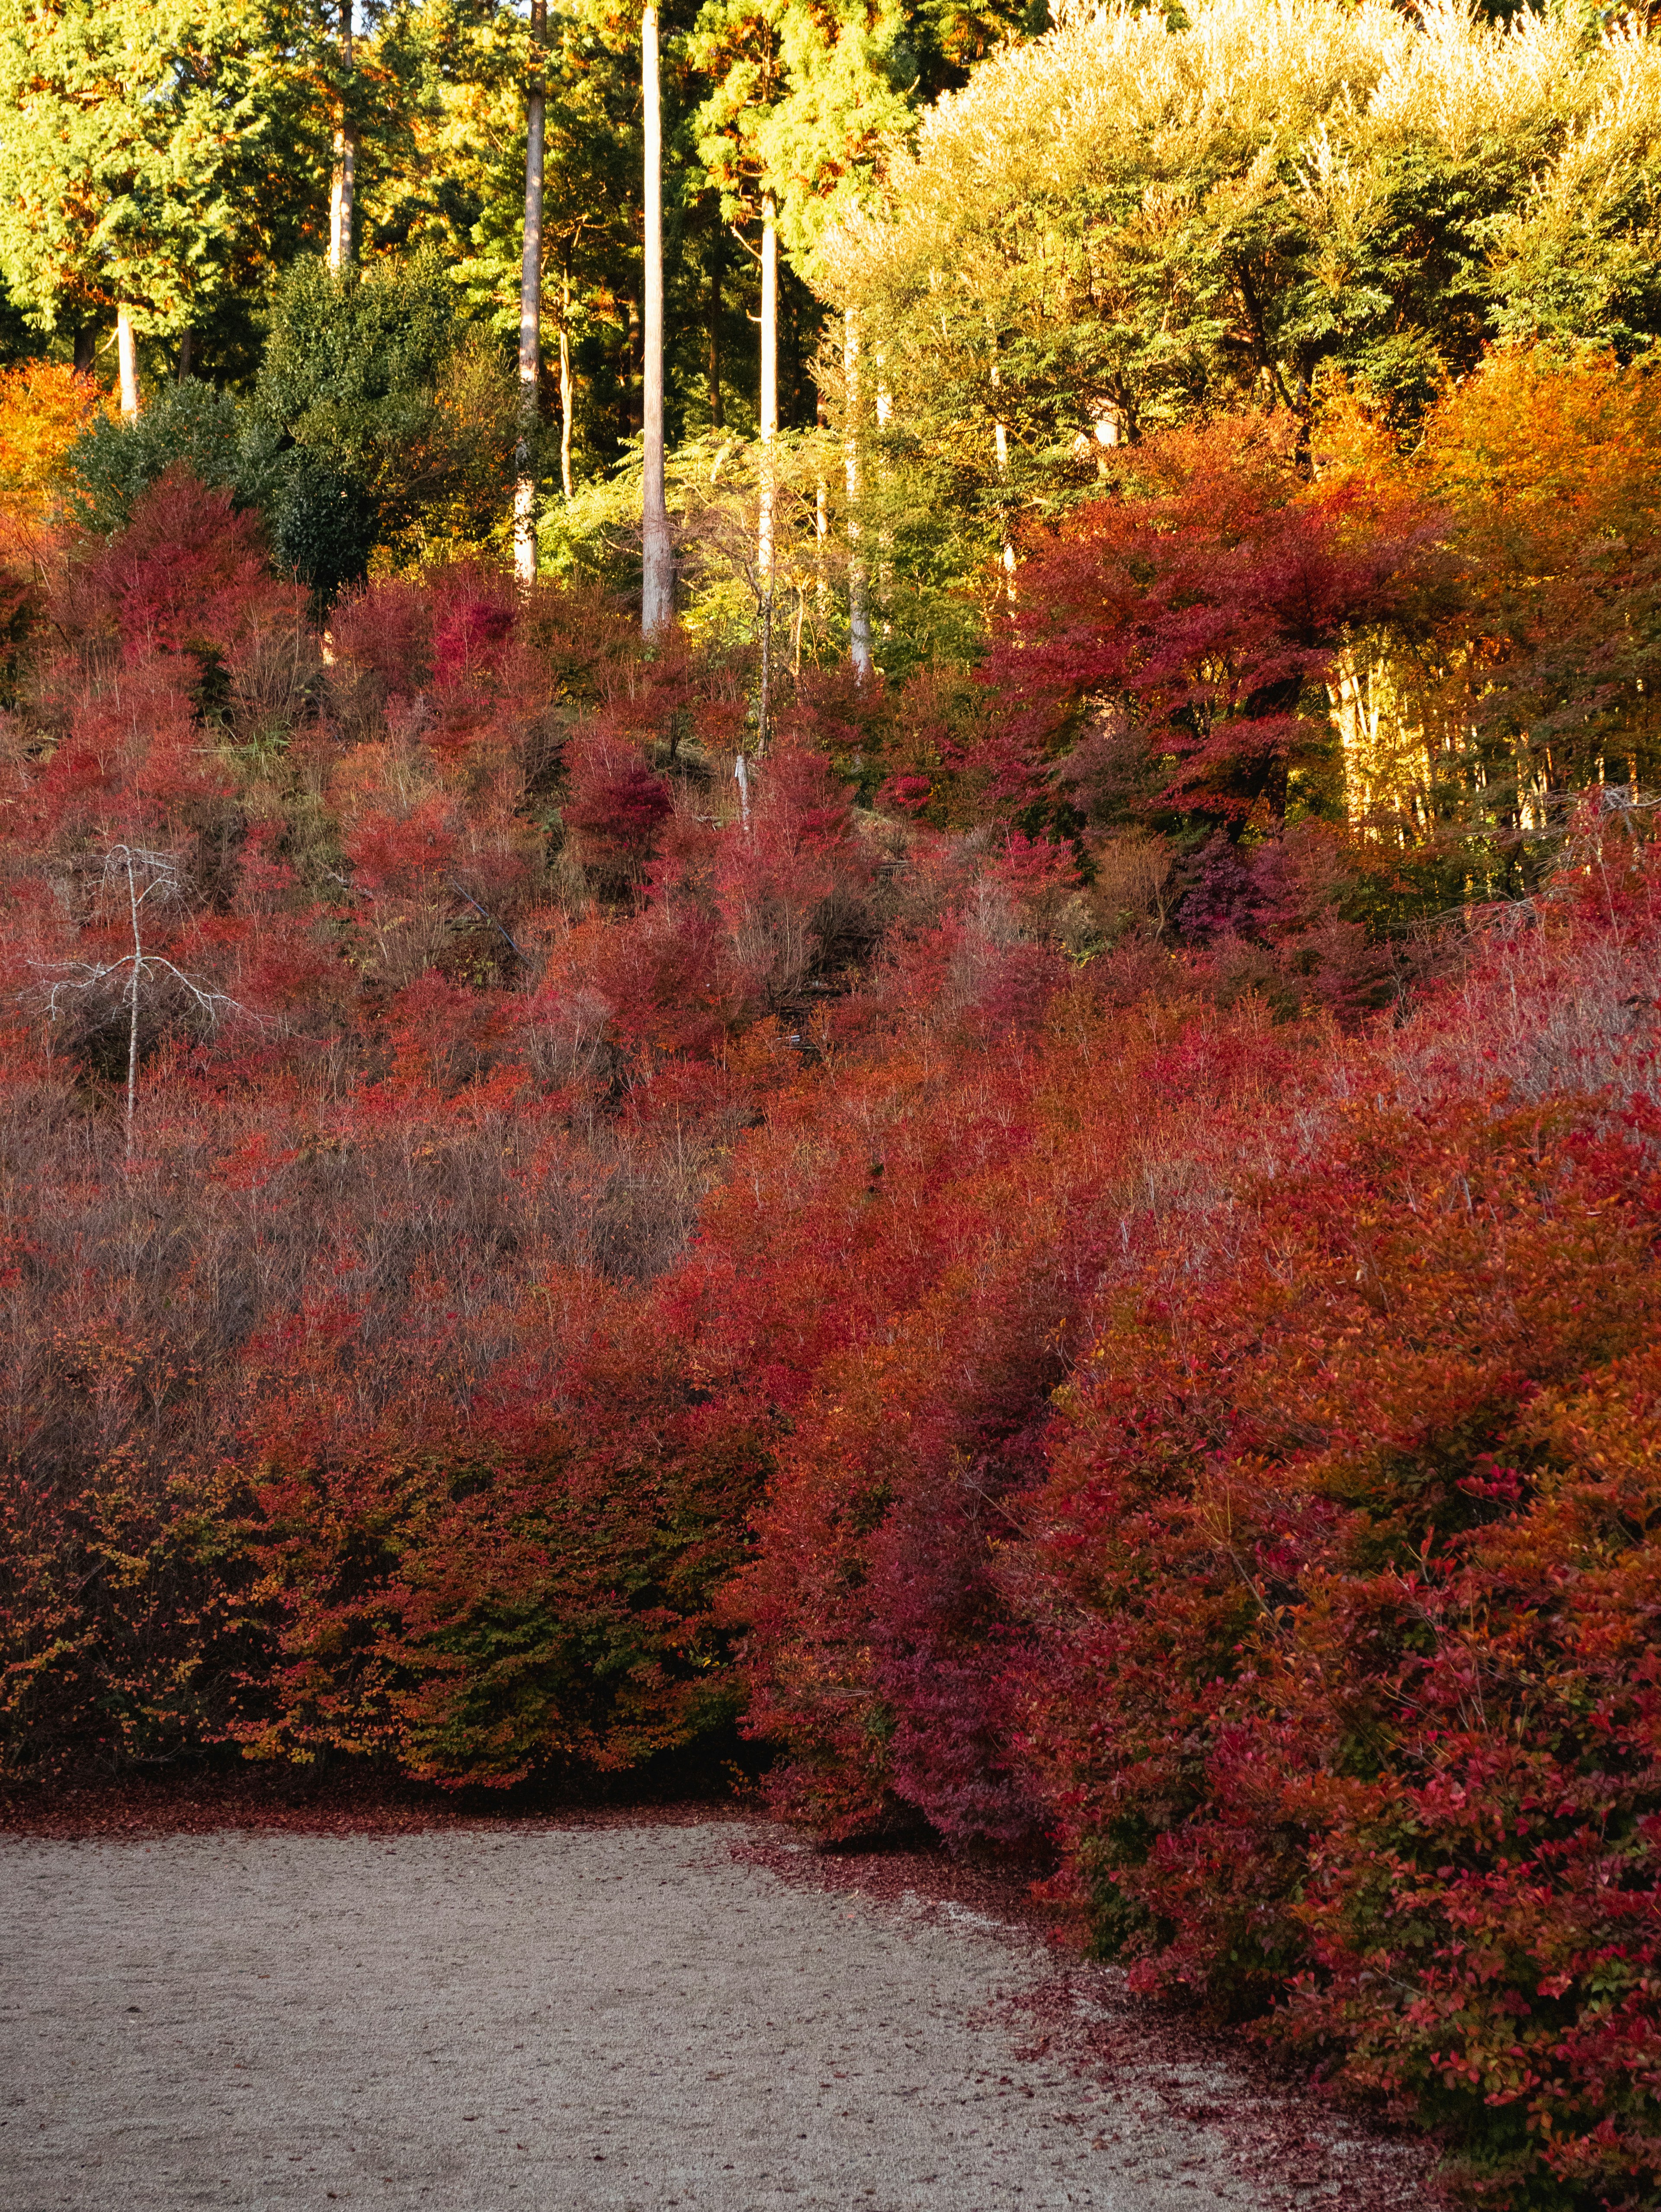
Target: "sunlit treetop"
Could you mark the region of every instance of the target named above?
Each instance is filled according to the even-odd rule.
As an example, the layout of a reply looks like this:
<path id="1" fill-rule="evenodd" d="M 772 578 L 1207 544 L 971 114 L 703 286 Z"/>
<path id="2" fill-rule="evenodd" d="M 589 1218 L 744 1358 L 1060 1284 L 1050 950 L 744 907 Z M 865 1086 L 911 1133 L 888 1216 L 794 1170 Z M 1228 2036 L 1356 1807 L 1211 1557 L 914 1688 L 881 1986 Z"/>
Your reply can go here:
<path id="1" fill-rule="evenodd" d="M 309 10 L 274 0 L 58 0 L 50 8 L 0 9 L 0 77 L 15 88 L 15 121 L 0 138 L 0 270 L 15 301 L 43 331 L 95 319 L 124 303 L 140 331 L 186 329 L 228 290 L 253 283 L 277 248 L 292 246 L 301 210 L 313 187 L 313 22 Z"/>

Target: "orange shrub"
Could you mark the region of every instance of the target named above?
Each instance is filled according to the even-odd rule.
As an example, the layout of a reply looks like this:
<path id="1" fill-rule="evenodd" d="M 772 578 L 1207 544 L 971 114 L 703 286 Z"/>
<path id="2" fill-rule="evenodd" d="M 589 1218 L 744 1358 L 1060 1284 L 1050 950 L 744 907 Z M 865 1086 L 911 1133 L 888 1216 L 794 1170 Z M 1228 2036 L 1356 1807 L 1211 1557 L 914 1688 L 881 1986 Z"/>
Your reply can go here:
<path id="1" fill-rule="evenodd" d="M 40 522 L 47 516 L 65 454 L 107 398 L 92 377 L 57 363 L 33 360 L 0 372 L 0 517 L 22 523 Z"/>

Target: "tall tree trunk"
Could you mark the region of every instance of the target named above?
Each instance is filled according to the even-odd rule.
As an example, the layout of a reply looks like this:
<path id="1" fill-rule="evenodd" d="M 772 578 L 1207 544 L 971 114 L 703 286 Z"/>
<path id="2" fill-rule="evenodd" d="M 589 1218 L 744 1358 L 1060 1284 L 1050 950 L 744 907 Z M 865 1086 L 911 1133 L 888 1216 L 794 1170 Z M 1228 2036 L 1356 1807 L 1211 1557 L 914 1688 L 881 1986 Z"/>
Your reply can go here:
<path id="1" fill-rule="evenodd" d="M 764 597 L 770 597 L 774 566 L 776 504 L 776 443 L 778 428 L 778 280 L 776 205 L 772 192 L 764 194 L 762 207 L 759 422 L 761 447 L 757 550 L 757 577 Z"/>
<path id="2" fill-rule="evenodd" d="M 97 334 L 95 327 L 89 323 L 76 326 L 73 340 L 74 349 L 73 364 L 76 373 L 83 374 L 90 374 L 94 368 L 97 348 Z"/>
<path id="3" fill-rule="evenodd" d="M 851 306 L 844 313 L 845 432 L 844 450 L 848 514 L 850 657 L 856 680 L 862 684 L 871 674 L 873 663 L 866 568 L 861 548 L 861 475 L 860 439 L 861 394 L 861 386 L 858 310 Z"/>
<path id="4" fill-rule="evenodd" d="M 188 327 L 180 335 L 176 362 L 175 381 L 181 384 L 191 377 L 193 353 L 193 333 Z"/>
<path id="5" fill-rule="evenodd" d="M 723 270 L 725 228 L 717 198 L 715 206 L 710 248 L 706 373 L 711 428 L 718 431 L 724 428 L 724 410 L 721 379 L 721 321 L 722 308 L 721 281 Z"/>
<path id="6" fill-rule="evenodd" d="M 343 88 L 333 143 L 333 164 L 331 196 L 331 237 L 328 266 L 337 273 L 353 259 L 356 133 L 349 114 L 350 84 L 354 66 L 354 0 L 340 0 L 339 42 Z"/>
<path id="7" fill-rule="evenodd" d="M 546 20 L 546 0 L 530 0 L 530 72 L 526 101 L 527 136 L 522 250 L 519 356 L 520 433 L 515 458 L 514 539 L 515 571 L 521 585 L 528 586 L 537 576 L 537 556 L 532 444 L 538 420 L 540 369 L 545 86 L 543 71 L 543 49 Z"/>
<path id="8" fill-rule="evenodd" d="M 762 669 L 757 731 L 758 748 L 765 750 L 770 708 L 772 627 L 775 593 L 776 481 L 776 441 L 778 425 L 778 278 L 776 203 L 770 191 L 763 198 L 760 324 L 761 349 L 759 403 L 760 455 L 757 538 L 757 587 L 762 601 Z"/>
<path id="9" fill-rule="evenodd" d="M 829 488 L 824 471 L 824 433 L 827 427 L 827 413 L 822 392 L 817 400 L 817 424 L 820 435 L 818 444 L 818 473 L 816 483 L 815 512 L 816 551 L 816 614 L 822 625 L 829 613 L 829 582 L 827 567 L 829 526 Z"/>
<path id="10" fill-rule="evenodd" d="M 1010 532 L 1007 501 L 1001 501 L 1001 561 L 1004 572 L 1006 597 L 1010 603 L 1013 602 L 1016 556 Z M 1008 471 L 1008 440 L 1007 422 L 1001 415 L 995 421 L 995 453 L 997 472 L 1001 482 L 1007 480 Z M 991 363 L 990 380 L 995 393 L 1001 384 L 999 367 L 995 356 Z"/>
<path id="11" fill-rule="evenodd" d="M 562 298 L 559 342 L 559 366 L 561 414 L 561 470 L 563 494 L 568 502 L 573 496 L 573 484 L 571 452 L 575 406 L 575 388 L 569 333 L 571 296 L 569 265 L 562 270 Z"/>
<path id="12" fill-rule="evenodd" d="M 642 404 L 643 456 L 642 629 L 646 639 L 657 639 L 666 634 L 672 618 L 673 583 L 672 550 L 665 495 L 664 406 L 664 288 L 661 190 L 661 120 L 657 9 L 654 0 L 649 0 L 643 12 L 642 40 L 645 172 L 644 183 L 645 281 Z"/>
<path id="13" fill-rule="evenodd" d="M 140 410 L 136 356 L 136 342 L 129 306 L 124 303 L 117 307 L 118 354 L 120 412 L 130 422 L 137 419 Z"/>

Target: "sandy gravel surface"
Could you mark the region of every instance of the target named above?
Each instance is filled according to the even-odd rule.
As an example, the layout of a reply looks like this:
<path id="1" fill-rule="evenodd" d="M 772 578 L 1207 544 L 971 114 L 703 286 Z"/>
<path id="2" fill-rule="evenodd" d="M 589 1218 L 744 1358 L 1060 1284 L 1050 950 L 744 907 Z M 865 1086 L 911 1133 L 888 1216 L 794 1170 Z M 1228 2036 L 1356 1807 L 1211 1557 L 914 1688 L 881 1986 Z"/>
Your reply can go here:
<path id="1" fill-rule="evenodd" d="M 1068 2206 L 1123 2212 L 1266 2206 L 1275 2200 L 1238 2177 L 1220 2136 L 1159 2114 L 1157 2100 L 1088 2082 L 1012 2033 L 1009 2004 L 1054 1968 L 1045 1954 L 975 1929 L 786 1884 L 732 1856 L 734 1828 L 660 1826 L 325 1837 L 238 1832 L 102 1844 L 0 1838 L 0 2203 L 7 2212 L 182 2212 L 185 2207 L 402 2207 L 740 2212 L 824 2206 L 837 2212 L 1045 2212 Z"/>

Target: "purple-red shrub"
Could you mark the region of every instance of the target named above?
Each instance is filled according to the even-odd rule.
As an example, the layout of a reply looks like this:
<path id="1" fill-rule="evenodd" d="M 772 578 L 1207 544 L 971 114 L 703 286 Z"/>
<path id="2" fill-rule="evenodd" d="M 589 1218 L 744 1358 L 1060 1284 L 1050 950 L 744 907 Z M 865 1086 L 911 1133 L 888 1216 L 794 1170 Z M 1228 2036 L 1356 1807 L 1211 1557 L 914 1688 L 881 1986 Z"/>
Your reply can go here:
<path id="1" fill-rule="evenodd" d="M 234 509 L 228 490 L 204 485 L 182 463 L 172 468 L 136 499 L 128 527 L 107 543 L 96 542 L 71 563 L 54 605 L 55 628 L 74 645 L 114 638 L 127 648 L 193 657 L 206 676 L 255 626 L 277 621 L 294 630 L 301 620 L 304 593 L 271 574 L 259 515 Z"/>
<path id="2" fill-rule="evenodd" d="M 1344 2076 L 1454 2129 L 1475 2173 L 1501 2194 L 1551 2185 L 1635 2203 L 1655 2186 L 1660 1799 L 1652 1662 L 1635 1626 L 1653 1577 L 1654 1457 L 1638 1425 L 1661 1323 L 1661 1121 L 1655 1041 L 1661 870 L 1629 875 L 1610 914 L 1585 878 L 1567 913 L 1546 911 L 1547 945 L 1509 944 L 1396 1039 L 1353 1048 L 1281 1133 L 1275 1175 L 1230 1178 L 1229 1205 L 1111 1284 L 1086 1327 L 1023 1540 L 1005 1555 L 1006 1588 L 1035 1632 L 1024 1659 L 1025 1750 L 1099 1939 L 1148 1987 L 1182 1984 L 1326 2053 Z M 1554 1024 L 1573 1043 L 1564 1083 L 1538 1050 Z"/>

